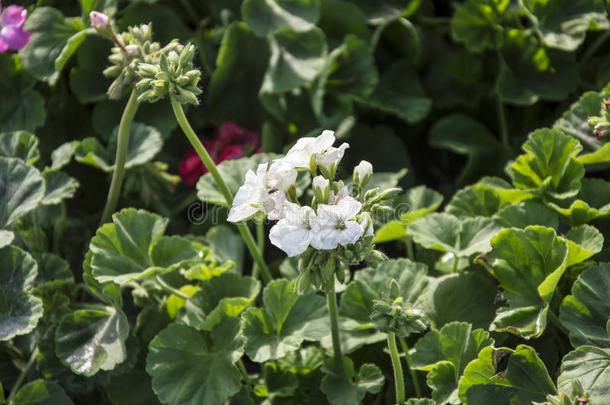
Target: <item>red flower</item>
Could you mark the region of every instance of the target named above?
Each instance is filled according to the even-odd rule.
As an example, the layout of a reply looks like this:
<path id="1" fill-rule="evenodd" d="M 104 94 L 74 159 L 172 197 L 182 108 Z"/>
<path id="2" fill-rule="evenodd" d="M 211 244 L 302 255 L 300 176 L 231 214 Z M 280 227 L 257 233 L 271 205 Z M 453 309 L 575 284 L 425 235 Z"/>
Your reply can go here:
<path id="1" fill-rule="evenodd" d="M 260 153 L 260 148 L 257 149 L 260 139 L 258 134 L 240 127 L 234 123 L 229 121 L 221 125 L 218 129 L 218 134 L 213 140 L 202 142 L 212 159 L 217 164 L 226 160 L 237 159 L 255 153 Z M 207 172 L 207 170 L 201 161 L 194 149 L 190 147 L 180 164 L 179 169 L 180 176 L 187 187 L 193 187 L 197 182 L 200 176 Z"/>

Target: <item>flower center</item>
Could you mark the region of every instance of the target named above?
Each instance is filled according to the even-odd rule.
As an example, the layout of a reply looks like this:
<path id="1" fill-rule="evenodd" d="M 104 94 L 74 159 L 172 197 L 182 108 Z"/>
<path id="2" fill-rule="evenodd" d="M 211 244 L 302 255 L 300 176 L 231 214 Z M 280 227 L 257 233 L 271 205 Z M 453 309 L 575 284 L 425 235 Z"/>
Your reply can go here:
<path id="1" fill-rule="evenodd" d="M 341 230 L 347 229 L 346 228 L 345 221 L 341 219 L 337 221 L 336 225 L 336 229 Z"/>

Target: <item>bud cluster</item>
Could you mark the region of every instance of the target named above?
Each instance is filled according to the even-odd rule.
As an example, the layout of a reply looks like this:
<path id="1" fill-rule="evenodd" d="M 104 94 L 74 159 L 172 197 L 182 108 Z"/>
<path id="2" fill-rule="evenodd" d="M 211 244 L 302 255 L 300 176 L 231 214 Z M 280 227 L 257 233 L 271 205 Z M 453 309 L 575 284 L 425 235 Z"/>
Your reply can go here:
<path id="1" fill-rule="evenodd" d="M 579 380 L 575 379 L 572 383 L 572 392 L 569 394 L 561 393 L 558 395 L 549 395 L 546 402 L 542 403 L 537 403 L 537 405 L 584 405 L 591 404 L 590 399 L 589 401 L 588 396 Z"/>
<path id="2" fill-rule="evenodd" d="M 398 283 L 393 279 L 390 284 L 390 294 L 380 299 L 373 300 L 373 310 L 370 317 L 375 323 L 379 330 L 386 333 L 395 333 L 400 336 L 407 336 L 412 333 L 420 333 L 426 330 L 427 326 L 424 320 L 424 312 L 405 303 L 400 295 Z"/>
<path id="3" fill-rule="evenodd" d="M 195 55 L 195 47 L 192 43 L 187 45 L 178 50 L 170 50 L 167 54 L 161 53 L 158 63 L 139 63 L 137 73 L 140 79 L 136 86 L 139 93 L 138 101 L 155 102 L 167 97 L 171 97 L 177 100 L 181 104 L 198 104 L 197 95 L 201 94 L 201 90 L 197 86 L 200 79 L 200 71 L 193 66 L 193 59 Z"/>
<path id="4" fill-rule="evenodd" d="M 588 117 L 587 121 L 590 126 L 594 128 L 594 132 L 598 140 L 602 140 L 607 138 L 610 134 L 610 100 L 604 100 L 601 108 L 599 116 L 594 116 Z"/>

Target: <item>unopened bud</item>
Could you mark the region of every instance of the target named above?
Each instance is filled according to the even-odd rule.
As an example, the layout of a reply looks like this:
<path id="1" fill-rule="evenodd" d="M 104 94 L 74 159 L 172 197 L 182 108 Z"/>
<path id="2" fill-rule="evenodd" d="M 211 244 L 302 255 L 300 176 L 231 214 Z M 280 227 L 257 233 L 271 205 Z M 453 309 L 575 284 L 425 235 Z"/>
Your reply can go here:
<path id="1" fill-rule="evenodd" d="M 91 11 L 90 14 L 91 26 L 99 30 L 107 28 L 109 23 L 109 17 L 106 15 L 100 12 L 96 11 Z"/>
<path id="2" fill-rule="evenodd" d="M 392 279 L 390 283 L 390 296 L 393 300 L 397 299 L 400 295 L 398 282 L 394 279 Z"/>
<path id="3" fill-rule="evenodd" d="M 372 175 L 373 171 L 373 167 L 371 163 L 367 161 L 363 160 L 354 168 L 353 175 L 353 183 L 357 185 L 361 190 L 367 185 Z"/>
<path id="4" fill-rule="evenodd" d="M 327 204 L 329 199 L 330 193 L 330 184 L 329 180 L 324 177 L 319 175 L 319 176 L 314 177 L 313 181 L 313 185 L 314 193 L 317 202 L 323 204 Z"/>

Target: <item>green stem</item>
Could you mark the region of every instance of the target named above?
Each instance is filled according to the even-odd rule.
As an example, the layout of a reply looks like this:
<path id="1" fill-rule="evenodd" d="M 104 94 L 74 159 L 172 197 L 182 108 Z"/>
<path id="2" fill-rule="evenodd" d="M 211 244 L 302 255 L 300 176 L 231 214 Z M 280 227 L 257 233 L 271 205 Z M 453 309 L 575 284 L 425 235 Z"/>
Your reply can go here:
<path id="1" fill-rule="evenodd" d="M 597 37 L 597 38 L 585 52 L 581 60 L 581 63 L 587 62 L 597 51 L 610 36 L 610 31 L 605 31 L 604 33 Z"/>
<path id="2" fill-rule="evenodd" d="M 261 219 L 256 221 L 256 235 L 257 247 L 260 253 L 264 254 L 265 237 L 264 232 L 264 221 Z M 255 262 L 252 269 L 252 277 L 256 279 L 258 276 L 258 267 Z"/>
<path id="3" fill-rule="evenodd" d="M 405 338 L 399 336 L 399 340 L 402 350 L 404 354 L 406 366 L 411 378 L 417 398 L 422 398 L 422 394 L 417 375 L 415 370 L 411 368 L 411 360 L 409 352 L 409 348 Z"/>
<path id="4" fill-rule="evenodd" d="M 410 237 L 406 237 L 404 241 L 406 247 L 407 255 L 410 260 L 414 260 L 414 252 L 412 240 Z"/>
<path id="5" fill-rule="evenodd" d="M 338 317 L 338 313 L 334 282 L 334 276 L 326 283 L 325 290 L 329 312 L 333 348 L 333 352 L 335 359 L 337 369 L 343 374 L 343 364 Z"/>
<path id="6" fill-rule="evenodd" d="M 120 194 L 125 171 L 125 164 L 129 141 L 129 136 L 133 119 L 137 111 L 139 105 L 137 101 L 137 94 L 135 89 L 133 89 L 124 110 L 119 126 L 114 169 L 110 187 L 100 223 L 100 226 L 110 221 L 112 215 L 115 211 Z"/>
<path id="7" fill-rule="evenodd" d="M 157 284 L 165 291 L 169 293 L 177 296 L 185 300 L 187 300 L 191 297 L 166 283 L 158 274 L 154 278 Z"/>
<path id="8" fill-rule="evenodd" d="M 459 258 L 456 254 L 454 257 L 453 271 L 452 269 L 453 274 L 454 273 L 456 273 L 458 269 Z"/>
<path id="9" fill-rule="evenodd" d="M 19 376 L 13 385 L 9 396 L 6 402 L 10 404 L 15 397 L 18 391 L 34 364 L 37 356 L 39 352 L 37 345 L 29 359 L 27 363 L 21 372 Z"/>
<path id="10" fill-rule="evenodd" d="M 253 393 L 253 386 L 250 378 L 247 372 L 247 370 L 242 360 L 243 359 L 239 359 L 237 363 L 239 369 L 246 384 L 247 389 L 249 393 Z"/>
<path id="11" fill-rule="evenodd" d="M 405 400 L 405 392 L 404 379 L 402 367 L 400 360 L 396 343 L 396 338 L 395 333 L 392 332 L 388 334 L 387 339 L 388 348 L 390 353 L 394 374 L 395 385 L 396 395 L 396 404 L 403 404 Z"/>
<path id="12" fill-rule="evenodd" d="M 497 95 L 497 110 L 498 118 L 500 129 L 501 138 L 503 146 L 508 150 L 510 150 L 510 143 L 508 130 L 505 111 L 504 105 L 499 95 Z"/>
<path id="13" fill-rule="evenodd" d="M 214 179 L 229 206 L 231 206 L 233 201 L 233 196 L 224 181 L 212 159 L 192 128 L 185 115 L 181 104 L 172 97 L 171 102 L 174 113 L 178 123 L 205 166 Z M 243 222 L 236 223 L 236 225 L 250 253 L 261 272 L 264 283 L 268 283 L 272 279 L 270 271 L 263 259 L 261 252 L 257 248 L 256 243 L 247 225 Z"/>

